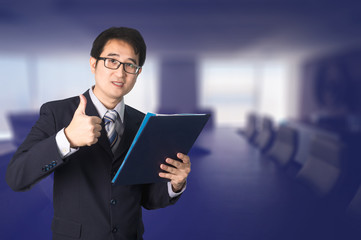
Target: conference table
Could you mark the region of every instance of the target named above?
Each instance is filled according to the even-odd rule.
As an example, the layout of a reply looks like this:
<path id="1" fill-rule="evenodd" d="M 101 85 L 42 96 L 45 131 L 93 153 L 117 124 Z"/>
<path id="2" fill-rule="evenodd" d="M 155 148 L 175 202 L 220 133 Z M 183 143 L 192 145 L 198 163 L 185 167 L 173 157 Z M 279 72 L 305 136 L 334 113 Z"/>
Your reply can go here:
<path id="1" fill-rule="evenodd" d="M 165 209 L 154 211 L 144 211 L 145 231 L 145 239 L 168 239 L 164 236 L 172 236 L 172 239 L 244 239 L 248 240 L 269 239 L 339 239 L 341 233 L 337 225 L 340 221 L 331 213 L 325 212 L 307 188 L 297 182 L 293 177 L 288 175 L 271 160 L 261 154 L 258 149 L 247 141 L 236 128 L 227 127 L 223 128 L 217 128 L 202 133 L 190 154 L 192 162 L 192 171 L 189 177 L 186 191 L 176 205 Z"/>

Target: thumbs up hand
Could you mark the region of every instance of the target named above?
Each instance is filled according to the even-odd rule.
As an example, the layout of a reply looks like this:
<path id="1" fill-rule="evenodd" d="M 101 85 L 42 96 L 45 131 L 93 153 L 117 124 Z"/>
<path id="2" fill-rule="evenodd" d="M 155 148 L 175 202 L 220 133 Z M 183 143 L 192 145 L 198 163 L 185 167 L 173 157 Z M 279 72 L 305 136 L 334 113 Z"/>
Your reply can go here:
<path id="1" fill-rule="evenodd" d="M 90 146 L 96 143 L 101 134 L 101 124 L 102 120 L 98 117 L 94 116 L 87 116 L 85 112 L 87 101 L 83 95 L 79 95 L 80 102 L 78 107 L 74 113 L 72 120 L 68 126 L 66 127 L 64 131 L 67 138 L 70 143 L 70 146 L 73 148 L 85 146 Z"/>

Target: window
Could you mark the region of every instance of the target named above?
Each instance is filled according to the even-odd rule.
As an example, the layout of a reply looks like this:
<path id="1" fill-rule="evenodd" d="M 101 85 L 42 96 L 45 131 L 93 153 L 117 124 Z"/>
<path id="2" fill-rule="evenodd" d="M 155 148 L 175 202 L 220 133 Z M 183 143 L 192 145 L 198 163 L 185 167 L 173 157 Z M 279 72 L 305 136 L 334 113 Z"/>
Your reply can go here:
<path id="1" fill-rule="evenodd" d="M 159 91 L 159 80 L 158 82 L 159 74 L 159 62 L 155 59 L 147 55 L 147 59 L 144 66 L 143 65 L 142 71 L 138 77 L 137 82 L 134 87 L 132 91 L 125 97 L 125 102 L 131 106 L 141 111 L 145 112 L 156 112 L 159 104 L 158 101 Z"/>
<path id="2" fill-rule="evenodd" d="M 270 62 L 266 61 L 247 61 L 236 58 L 226 58 L 218 59 L 202 59 L 200 66 L 200 106 L 208 108 L 212 108 L 214 112 L 216 125 L 220 126 L 224 125 L 231 126 L 241 126 L 245 124 L 246 116 L 250 111 L 273 117 L 277 121 L 283 119 L 286 114 L 287 98 L 286 100 L 287 77 L 288 65 L 275 61 Z"/>
<path id="3" fill-rule="evenodd" d="M 0 69 L 1 85 L 2 93 L 0 96 L 1 107 L 0 108 L 0 139 L 7 139 L 11 138 L 10 126 L 8 120 L 8 113 L 13 112 L 23 111 L 28 109 L 31 107 L 30 90 L 30 83 L 28 80 L 28 69 L 27 65 L 29 60 L 24 56 L 4 56 L 4 55 L 0 57 Z"/>
<path id="4" fill-rule="evenodd" d="M 263 114 L 265 114 L 273 117 L 275 121 L 281 121 L 286 117 L 287 113 L 286 114 L 287 105 L 290 104 L 290 100 L 287 96 L 288 82 L 288 70 L 285 65 L 281 62 L 266 62 L 260 70 L 262 72 L 259 87 L 259 100 L 260 98 L 258 111 Z"/>

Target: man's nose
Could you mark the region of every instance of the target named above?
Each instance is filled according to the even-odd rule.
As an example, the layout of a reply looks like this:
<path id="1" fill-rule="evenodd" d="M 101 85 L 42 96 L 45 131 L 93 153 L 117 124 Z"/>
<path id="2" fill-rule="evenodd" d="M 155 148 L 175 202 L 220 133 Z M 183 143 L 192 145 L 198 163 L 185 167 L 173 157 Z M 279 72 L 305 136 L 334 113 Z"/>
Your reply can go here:
<path id="1" fill-rule="evenodd" d="M 125 75 L 124 66 L 122 62 L 118 69 L 114 70 L 116 71 L 116 75 L 119 77 L 121 77 Z"/>

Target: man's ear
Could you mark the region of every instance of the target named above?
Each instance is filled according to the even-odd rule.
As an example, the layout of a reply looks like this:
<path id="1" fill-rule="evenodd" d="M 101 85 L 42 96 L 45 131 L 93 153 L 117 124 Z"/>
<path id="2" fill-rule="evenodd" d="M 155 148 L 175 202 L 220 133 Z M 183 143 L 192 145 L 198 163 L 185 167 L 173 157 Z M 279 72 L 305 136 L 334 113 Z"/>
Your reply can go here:
<path id="1" fill-rule="evenodd" d="M 94 75 L 95 72 L 97 61 L 98 60 L 93 57 L 90 57 L 90 61 L 89 59 L 91 71 Z"/>

